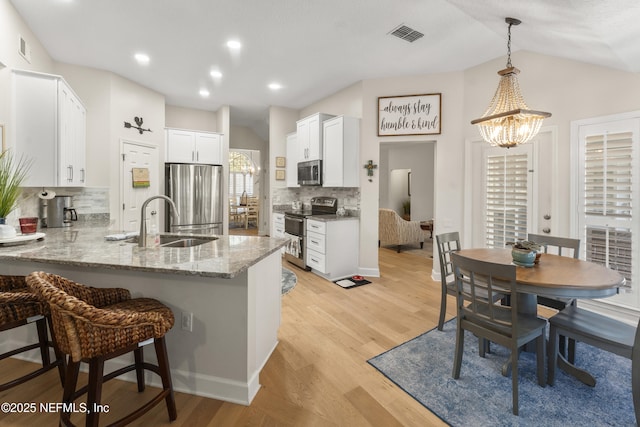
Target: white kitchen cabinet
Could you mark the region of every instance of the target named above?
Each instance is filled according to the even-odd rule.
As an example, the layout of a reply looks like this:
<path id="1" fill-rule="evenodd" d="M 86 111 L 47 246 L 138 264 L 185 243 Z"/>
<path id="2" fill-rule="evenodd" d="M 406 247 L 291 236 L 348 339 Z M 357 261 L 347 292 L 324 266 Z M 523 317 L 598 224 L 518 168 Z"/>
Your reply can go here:
<path id="1" fill-rule="evenodd" d="M 323 129 L 322 122 L 327 119 L 334 117 L 334 116 L 322 113 L 316 113 L 307 117 L 297 121 L 296 129 L 298 149 L 298 162 L 322 159 L 322 153 Z"/>
<path id="2" fill-rule="evenodd" d="M 273 212 L 272 217 L 272 237 L 281 238 L 285 238 L 285 224 L 284 213 Z M 284 246 L 281 250 L 281 253 L 284 254 L 285 249 Z"/>
<path id="3" fill-rule="evenodd" d="M 297 179 L 297 164 L 299 160 L 298 156 L 297 133 L 294 132 L 287 135 L 286 138 L 286 179 L 287 187 L 299 187 Z"/>
<path id="4" fill-rule="evenodd" d="M 86 109 L 79 98 L 61 76 L 18 70 L 13 71 L 13 87 L 15 138 L 15 152 L 18 157 L 24 156 L 32 161 L 32 166 L 24 185 L 38 187 L 53 186 L 80 187 L 86 184 Z"/>
<path id="5" fill-rule="evenodd" d="M 328 280 L 333 281 L 358 274 L 359 260 L 359 222 L 357 218 L 346 218 L 326 221 L 307 219 L 306 231 L 307 265 L 312 268 L 312 272 Z"/>
<path id="6" fill-rule="evenodd" d="M 212 133 L 178 129 L 166 129 L 166 162 L 175 163 L 222 164 L 223 159 L 222 146 L 222 135 L 217 133 Z"/>
<path id="7" fill-rule="evenodd" d="M 323 187 L 359 187 L 359 176 L 360 172 L 359 161 L 359 136 L 360 120 L 352 117 L 339 116 L 323 122 Z"/>

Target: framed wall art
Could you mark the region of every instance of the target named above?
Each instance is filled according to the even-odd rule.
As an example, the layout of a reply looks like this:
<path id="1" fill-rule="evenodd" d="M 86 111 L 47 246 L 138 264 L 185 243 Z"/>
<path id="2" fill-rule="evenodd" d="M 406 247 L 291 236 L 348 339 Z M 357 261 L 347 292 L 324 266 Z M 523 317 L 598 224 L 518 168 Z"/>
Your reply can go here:
<path id="1" fill-rule="evenodd" d="M 278 180 L 285 180 L 285 171 L 284 169 L 280 169 L 275 171 L 275 179 Z"/>
<path id="2" fill-rule="evenodd" d="M 286 157 L 276 157 L 276 167 L 282 168 L 286 167 Z"/>
<path id="3" fill-rule="evenodd" d="M 409 95 L 398 96 L 378 97 L 378 128 L 377 132 L 378 136 L 424 135 L 432 135 L 441 133 L 441 93 L 433 94 Z"/>

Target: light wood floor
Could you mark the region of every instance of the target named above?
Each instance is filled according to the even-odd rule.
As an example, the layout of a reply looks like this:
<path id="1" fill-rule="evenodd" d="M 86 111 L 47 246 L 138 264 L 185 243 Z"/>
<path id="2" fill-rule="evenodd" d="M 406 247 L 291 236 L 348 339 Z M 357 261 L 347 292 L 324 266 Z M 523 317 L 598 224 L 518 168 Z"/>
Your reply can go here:
<path id="1" fill-rule="evenodd" d="M 351 289 L 343 289 L 312 274 L 288 265 L 298 275 L 298 285 L 282 299 L 282 323 L 279 333 L 279 344 L 260 375 L 261 388 L 250 407 L 177 393 L 178 420 L 169 424 L 165 406 L 159 405 L 133 425 L 142 426 L 340 426 L 428 426 L 445 424 L 367 363 L 368 359 L 396 346 L 436 326 L 439 312 L 440 285 L 430 279 L 432 260 L 384 248 L 379 251 L 380 278 L 371 278 L 372 284 Z M 0 393 L 0 402 L 59 402 L 61 391 L 56 370 L 11 390 Z M 132 383 L 115 380 L 105 385 L 102 402 L 110 405 L 111 412 L 101 419 L 101 425 L 126 412 L 129 406 L 152 394 L 148 391 L 140 395 Z M 0 414 L 0 426 L 57 426 L 58 414 Z M 11 359 L 0 362 L 0 381 L 35 365 Z M 455 314 L 455 307 L 451 298 L 447 310 L 450 318 Z M 83 423 L 82 418 L 73 418 L 75 423 Z"/>

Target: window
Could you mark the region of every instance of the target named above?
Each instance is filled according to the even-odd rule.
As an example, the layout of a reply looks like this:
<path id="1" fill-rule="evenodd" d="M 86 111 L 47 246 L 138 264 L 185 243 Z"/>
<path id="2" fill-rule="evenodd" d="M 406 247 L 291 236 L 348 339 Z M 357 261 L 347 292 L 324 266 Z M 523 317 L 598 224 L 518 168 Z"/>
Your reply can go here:
<path id="1" fill-rule="evenodd" d="M 229 156 L 229 197 L 240 196 L 246 191 L 248 196 L 254 196 L 254 176 L 258 169 L 252 159 L 252 155 L 250 151 L 230 151 Z"/>
<path id="2" fill-rule="evenodd" d="M 508 149 L 500 148 L 487 148 L 484 152 L 485 171 L 484 175 L 486 192 L 485 197 L 485 222 L 486 226 L 485 243 L 487 247 L 504 248 L 506 242 L 514 241 L 518 239 L 526 239 L 529 221 L 531 202 L 530 177 L 532 146 L 529 144 Z"/>
<path id="3" fill-rule="evenodd" d="M 632 307 L 640 307 L 637 274 L 637 257 L 638 235 L 637 227 L 634 223 L 634 216 L 638 217 L 638 212 L 634 210 L 634 198 L 637 206 L 639 198 L 639 186 L 637 177 L 640 172 L 637 155 L 638 144 L 638 131 L 640 120 L 630 119 L 597 124 L 592 124 L 580 126 L 578 143 L 579 157 L 578 204 L 580 211 L 578 226 L 581 240 L 585 243 L 584 258 L 616 270 L 624 276 L 631 289 L 630 293 L 615 296 L 605 301 Z"/>

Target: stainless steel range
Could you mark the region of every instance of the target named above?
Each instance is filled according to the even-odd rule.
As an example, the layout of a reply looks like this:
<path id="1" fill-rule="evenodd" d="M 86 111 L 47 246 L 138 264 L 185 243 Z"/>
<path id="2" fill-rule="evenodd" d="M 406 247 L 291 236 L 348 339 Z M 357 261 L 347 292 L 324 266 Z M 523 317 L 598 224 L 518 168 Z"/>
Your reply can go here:
<path id="1" fill-rule="evenodd" d="M 290 239 L 290 243 L 285 247 L 285 259 L 295 265 L 306 270 L 310 270 L 306 263 L 306 219 L 311 216 L 318 215 L 336 214 L 337 210 L 337 199 L 334 197 L 315 197 L 311 199 L 311 210 L 294 210 L 285 212 L 285 236 Z"/>

